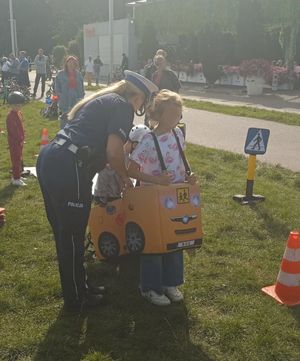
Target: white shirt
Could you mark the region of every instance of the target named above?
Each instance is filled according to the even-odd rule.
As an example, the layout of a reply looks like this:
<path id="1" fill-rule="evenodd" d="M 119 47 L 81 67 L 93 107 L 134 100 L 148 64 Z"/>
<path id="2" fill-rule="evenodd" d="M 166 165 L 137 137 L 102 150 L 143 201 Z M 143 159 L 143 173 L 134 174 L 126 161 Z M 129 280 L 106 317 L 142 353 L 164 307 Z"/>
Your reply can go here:
<path id="1" fill-rule="evenodd" d="M 9 67 L 10 63 L 7 61 L 3 63 L 2 67 L 2 71 L 6 72 L 9 71 Z"/>
<path id="2" fill-rule="evenodd" d="M 94 70 L 93 63 L 93 62 L 88 60 L 85 62 L 85 66 L 86 72 L 91 72 L 92 74 Z"/>
<path id="3" fill-rule="evenodd" d="M 172 131 L 168 132 L 168 133 L 157 136 L 157 138 L 161 151 L 163 159 L 167 169 L 167 172 L 171 174 L 171 183 L 177 183 L 185 181 L 185 167 L 179 151 L 177 143 Z M 148 132 L 142 139 L 130 156 L 130 159 L 140 165 L 141 172 L 153 176 L 158 176 L 162 174 L 162 170 L 157 153 L 152 135 Z M 184 138 L 182 132 L 179 128 L 175 128 L 176 133 L 183 149 L 184 149 Z"/>

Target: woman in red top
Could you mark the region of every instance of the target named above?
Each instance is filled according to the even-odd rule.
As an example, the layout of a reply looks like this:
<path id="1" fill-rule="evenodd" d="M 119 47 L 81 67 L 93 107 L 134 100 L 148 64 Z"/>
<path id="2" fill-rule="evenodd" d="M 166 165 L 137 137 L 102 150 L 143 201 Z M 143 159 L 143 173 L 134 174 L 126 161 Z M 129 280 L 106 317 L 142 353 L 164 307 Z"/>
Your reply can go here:
<path id="1" fill-rule="evenodd" d="M 59 96 L 58 103 L 59 109 L 62 114 L 68 113 L 73 106 L 80 100 L 84 97 L 84 92 L 83 79 L 81 74 L 78 69 L 79 69 L 79 65 L 78 61 L 76 57 L 71 55 L 67 57 L 64 63 L 64 69 L 59 72 L 55 80 L 55 94 Z M 65 117 L 63 116 L 61 119 L 61 130 L 66 124 Z"/>
<path id="2" fill-rule="evenodd" d="M 8 97 L 8 103 L 12 110 L 8 113 L 6 121 L 7 129 L 8 141 L 11 159 L 12 165 L 12 176 L 11 184 L 17 186 L 26 186 L 26 184 L 21 177 L 22 171 L 23 150 L 24 138 L 23 116 L 20 110 L 22 105 L 25 101 L 25 98 L 22 93 L 18 92 L 12 92 Z"/>

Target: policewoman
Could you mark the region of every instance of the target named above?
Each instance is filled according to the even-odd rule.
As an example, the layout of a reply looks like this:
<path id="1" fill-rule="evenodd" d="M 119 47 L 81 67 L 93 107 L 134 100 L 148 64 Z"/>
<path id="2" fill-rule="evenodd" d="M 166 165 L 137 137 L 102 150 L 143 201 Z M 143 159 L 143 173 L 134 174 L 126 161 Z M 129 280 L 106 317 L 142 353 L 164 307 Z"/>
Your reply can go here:
<path id="1" fill-rule="evenodd" d="M 123 145 L 127 140 L 134 118 L 134 113 L 141 116 L 145 113 L 145 107 L 152 93 L 159 89 L 150 81 L 139 74 L 129 71 L 125 71 L 125 79 L 82 100 L 72 108 L 68 115 L 68 123 L 46 147 L 42 149 L 37 161 L 37 174 L 44 200 L 48 220 L 53 230 L 55 241 L 65 308 L 71 310 L 79 310 L 84 306 L 96 306 L 103 301 L 103 287 L 92 287 L 87 280 L 84 265 L 84 238 L 91 206 L 92 182 L 94 175 L 108 163 L 116 170 L 123 182 L 124 188 L 133 186 L 125 168 Z"/>

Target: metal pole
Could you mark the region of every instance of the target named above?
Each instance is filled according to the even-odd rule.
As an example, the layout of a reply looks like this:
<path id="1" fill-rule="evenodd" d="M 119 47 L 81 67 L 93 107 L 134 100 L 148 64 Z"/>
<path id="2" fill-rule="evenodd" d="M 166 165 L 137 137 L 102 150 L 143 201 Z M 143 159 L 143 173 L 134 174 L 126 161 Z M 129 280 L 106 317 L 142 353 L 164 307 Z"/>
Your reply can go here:
<path id="1" fill-rule="evenodd" d="M 14 28 L 15 44 L 15 56 L 18 56 L 18 48 L 17 35 L 16 24 L 16 20 L 14 19 L 13 18 Z"/>
<path id="2" fill-rule="evenodd" d="M 9 0 L 10 17 L 9 21 L 10 21 L 11 38 L 11 42 L 12 52 L 15 56 L 16 55 L 15 50 L 15 41 L 14 26 L 13 13 L 13 9 L 12 0 Z"/>
<path id="3" fill-rule="evenodd" d="M 110 44 L 110 67 L 109 82 L 111 82 L 113 78 L 113 74 L 114 56 L 114 30 L 113 26 L 114 18 L 114 7 L 113 0 L 109 0 L 109 26 Z"/>

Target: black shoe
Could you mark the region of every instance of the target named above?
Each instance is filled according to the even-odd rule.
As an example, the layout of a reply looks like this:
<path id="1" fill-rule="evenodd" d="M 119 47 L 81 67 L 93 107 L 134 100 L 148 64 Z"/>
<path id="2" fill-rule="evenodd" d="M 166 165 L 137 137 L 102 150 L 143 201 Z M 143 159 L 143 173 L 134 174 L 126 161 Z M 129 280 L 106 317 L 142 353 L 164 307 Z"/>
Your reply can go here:
<path id="1" fill-rule="evenodd" d="M 21 174 L 22 177 L 30 176 L 30 174 L 31 174 L 29 170 L 24 170 Z"/>
<path id="2" fill-rule="evenodd" d="M 106 293 L 106 287 L 104 286 L 88 286 L 87 292 L 89 293 L 87 294 L 94 295 L 101 295 Z"/>
<path id="3" fill-rule="evenodd" d="M 103 295 L 99 294 L 87 294 L 86 298 L 84 302 L 84 306 L 87 307 L 96 307 L 105 303 L 105 299 Z"/>

